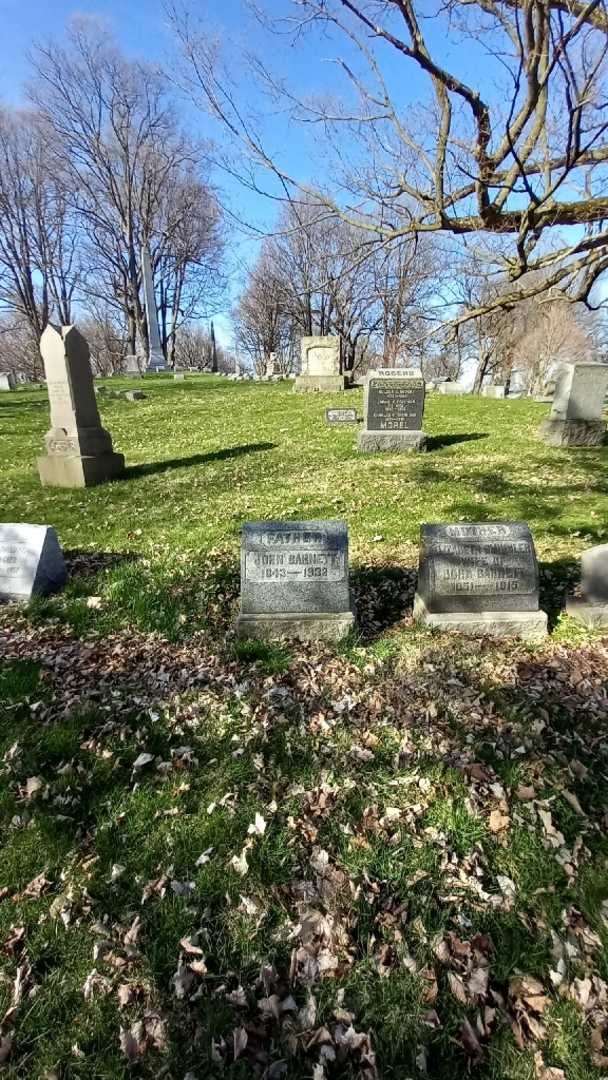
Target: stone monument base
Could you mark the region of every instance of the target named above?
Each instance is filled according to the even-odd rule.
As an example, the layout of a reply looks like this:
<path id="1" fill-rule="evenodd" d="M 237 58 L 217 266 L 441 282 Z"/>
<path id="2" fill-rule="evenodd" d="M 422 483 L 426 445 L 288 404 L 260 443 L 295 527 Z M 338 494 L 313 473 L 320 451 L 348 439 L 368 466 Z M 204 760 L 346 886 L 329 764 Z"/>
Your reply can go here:
<path id="1" fill-rule="evenodd" d="M 403 453 L 408 452 L 425 452 L 427 447 L 427 436 L 422 430 L 409 430 L 408 431 L 390 432 L 363 431 L 359 433 L 357 448 L 362 453 L 381 452 Z"/>
<path id="2" fill-rule="evenodd" d="M 350 377 L 346 375 L 316 376 L 309 375 L 299 375 L 295 377 L 294 386 L 294 393 L 317 392 L 324 392 L 329 393 L 342 392 L 350 387 Z"/>
<path id="3" fill-rule="evenodd" d="M 587 600 L 583 597 L 567 596 L 565 609 L 567 614 L 573 617 L 588 627 L 599 629 L 608 627 L 608 601 L 600 601 L 594 602 Z"/>
<path id="4" fill-rule="evenodd" d="M 284 637 L 307 641 L 319 640 L 330 641 L 339 641 L 346 637 L 355 625 L 355 617 L 352 611 L 335 613 L 288 613 L 240 614 L 237 619 L 236 626 L 237 636 L 241 638 L 253 638 L 263 640 L 270 640 Z"/>
<path id="5" fill-rule="evenodd" d="M 73 456 L 51 455 L 40 457 L 37 462 L 40 479 L 43 486 L 71 488 L 80 488 L 93 486 L 122 475 L 124 471 L 125 463 L 123 454 L 111 452 L 94 456 Z"/>
<path id="6" fill-rule="evenodd" d="M 473 613 L 468 612 L 434 613 L 429 612 L 421 596 L 416 592 L 414 600 L 414 620 L 422 625 L 434 629 L 451 632 L 457 632 L 474 636 L 513 637 L 534 641 L 544 638 L 547 634 L 547 614 L 543 611 L 484 611 Z"/>
<path id="7" fill-rule="evenodd" d="M 582 419 L 561 420 L 556 418 L 548 418 L 541 423 L 538 430 L 538 434 L 546 444 L 561 447 L 594 447 L 602 444 L 606 430 L 606 422 L 601 419 L 588 420 Z"/>

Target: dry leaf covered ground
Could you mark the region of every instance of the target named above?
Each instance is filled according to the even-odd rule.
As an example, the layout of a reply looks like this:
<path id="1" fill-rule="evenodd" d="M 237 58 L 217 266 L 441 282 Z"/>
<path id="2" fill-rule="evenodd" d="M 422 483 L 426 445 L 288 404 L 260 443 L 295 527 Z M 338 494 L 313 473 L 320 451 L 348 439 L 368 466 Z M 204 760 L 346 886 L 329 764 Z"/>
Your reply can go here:
<path id="1" fill-rule="evenodd" d="M 545 410 L 533 403 L 430 398 L 427 417 L 433 451 L 421 458 L 356 457 L 353 433 L 323 427 L 324 398 L 296 399 L 285 386 L 233 386 L 202 377 L 176 387 L 166 378 L 146 381 L 146 403 L 104 403 L 104 419 L 132 467 L 126 480 L 86 492 L 40 491 L 32 466 L 46 422 L 43 394 L 22 391 L 0 398 L 3 519 L 52 522 L 69 554 L 72 582 L 60 598 L 0 610 L 0 1068 L 7 1077 L 108 1078 L 399 1078 L 476 1076 L 520 1080 L 595 1080 L 608 1075 L 608 800 L 606 796 L 608 636 L 581 630 L 557 613 L 583 547 L 602 540 L 608 516 L 605 450 L 569 454 L 537 444 L 532 432 Z M 537 541 L 553 636 L 540 646 L 453 639 L 416 631 L 410 619 L 420 521 L 527 518 Z M 360 619 L 359 635 L 339 648 L 236 643 L 231 629 L 238 604 L 238 532 L 242 520 L 269 517 L 343 517 L 350 523 L 353 582 Z"/>

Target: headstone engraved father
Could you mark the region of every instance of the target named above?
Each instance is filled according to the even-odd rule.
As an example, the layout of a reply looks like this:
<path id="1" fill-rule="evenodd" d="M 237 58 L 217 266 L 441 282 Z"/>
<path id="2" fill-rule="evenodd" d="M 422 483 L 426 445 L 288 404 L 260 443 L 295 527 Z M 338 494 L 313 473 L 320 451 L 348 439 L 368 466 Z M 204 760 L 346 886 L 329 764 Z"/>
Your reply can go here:
<path id="1" fill-rule="evenodd" d="M 271 521 L 247 523 L 243 526 L 241 542 L 241 610 L 237 622 L 237 634 L 242 637 L 268 639 L 286 636 L 307 640 L 341 640 L 355 624 L 351 608 L 348 575 L 348 533 L 346 523 L 341 521 L 317 520 L 300 522 Z"/>
<path id="2" fill-rule="evenodd" d="M 364 394 L 364 428 L 359 434 L 358 449 L 363 452 L 389 451 L 393 452 L 424 451 L 426 447 L 426 436 L 422 430 L 425 394 L 425 385 L 420 368 L 403 369 L 379 369 L 370 372 L 366 378 Z"/>
<path id="3" fill-rule="evenodd" d="M 38 459 L 38 470 L 43 485 L 71 488 L 87 487 L 120 475 L 124 470 L 124 455 L 114 453 L 110 433 L 102 427 L 95 394 L 88 343 L 74 326 L 63 326 L 60 331 L 49 324 L 42 334 L 40 348 L 44 363 L 50 407 L 51 426 L 44 439 L 46 454 Z"/>
<path id="4" fill-rule="evenodd" d="M 513 636 L 534 640 L 543 637 L 547 631 L 547 614 L 539 609 L 538 567 L 533 540 L 528 525 L 523 522 L 487 522 L 489 523 L 435 524 L 422 526 L 418 587 L 414 604 L 414 618 L 426 626 L 480 635 Z"/>
<path id="5" fill-rule="evenodd" d="M 0 523 L 0 600 L 28 600 L 34 595 L 48 595 L 60 589 L 67 582 L 67 573 L 61 548 L 54 528 L 43 525 L 20 523 Z"/>

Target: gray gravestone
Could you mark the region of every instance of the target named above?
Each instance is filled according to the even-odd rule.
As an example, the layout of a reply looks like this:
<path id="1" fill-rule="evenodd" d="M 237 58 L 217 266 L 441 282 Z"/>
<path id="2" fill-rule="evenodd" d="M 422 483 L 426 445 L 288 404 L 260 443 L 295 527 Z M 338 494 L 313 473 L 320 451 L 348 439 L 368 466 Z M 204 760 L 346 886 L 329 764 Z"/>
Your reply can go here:
<path id="1" fill-rule="evenodd" d="M 426 450 L 426 436 L 422 429 L 425 395 L 425 384 L 420 369 L 380 369 L 367 374 L 364 393 L 364 428 L 359 434 L 358 449 L 363 452 L 387 451 L 392 452 L 421 451 Z"/>
<path id="2" fill-rule="evenodd" d="M 185 376 L 184 372 L 176 371 L 178 372 L 174 372 L 174 380 L 177 381 L 185 381 Z"/>
<path id="3" fill-rule="evenodd" d="M 141 375 L 143 366 L 140 357 L 136 354 L 127 354 L 124 359 L 124 369 L 127 376 L 138 377 Z"/>
<path id="4" fill-rule="evenodd" d="M 129 401 L 139 401 L 144 400 L 148 397 L 143 391 L 139 390 L 133 390 L 124 392 L 124 398 Z"/>
<path id="5" fill-rule="evenodd" d="M 565 365 L 558 374 L 550 417 L 539 426 L 539 434 L 548 445 L 567 447 L 594 447 L 602 444 L 606 430 L 606 424 L 603 418 L 603 406 L 608 384 L 608 365 L 596 363 L 581 363 Z"/>
<path id="6" fill-rule="evenodd" d="M 351 608 L 348 575 L 348 534 L 346 522 L 319 520 L 302 522 L 275 521 L 247 523 L 242 527 L 241 548 L 241 609 L 237 624 L 238 636 L 267 639 L 285 636 L 308 640 L 338 640 L 344 637 L 354 625 L 354 616 Z"/>
<path id="7" fill-rule="evenodd" d="M 9 372 L 0 372 L 0 391 L 10 391 L 15 389 L 15 380 L 13 374 Z"/>
<path id="8" fill-rule="evenodd" d="M 329 408 L 325 410 L 326 423 L 331 424 L 353 424 L 357 423 L 357 414 L 355 408 Z"/>
<path id="9" fill-rule="evenodd" d="M 40 349 L 43 358 L 50 406 L 51 426 L 44 439 L 46 455 L 38 459 L 38 470 L 43 485 L 73 488 L 90 486 L 120 475 L 124 470 L 124 456 L 113 452 L 111 435 L 102 427 L 96 400 L 87 342 L 74 326 L 62 327 L 60 332 L 49 324 L 41 336 Z"/>
<path id="10" fill-rule="evenodd" d="M 421 544 L 418 583 L 414 606 L 414 619 L 430 627 L 482 635 L 505 636 L 512 635 L 533 640 L 544 636 L 547 631 L 547 615 L 539 609 L 538 568 L 533 540 L 528 525 L 522 522 L 488 522 L 490 523 L 438 524 L 421 526 Z"/>
<path id="11" fill-rule="evenodd" d="M 67 573 L 63 556 L 55 530 L 49 526 L 21 523 L 0 523 L 0 600 L 29 600 L 32 595 L 48 595 L 62 588 L 67 580 Z"/>
<path id="12" fill-rule="evenodd" d="M 603 628 L 608 626 L 608 544 L 593 547 L 583 552 L 581 559 L 582 580 L 581 585 L 581 596 L 568 596 L 566 603 L 566 612 L 588 626 L 595 628 Z"/>
<path id="13" fill-rule="evenodd" d="M 350 384 L 349 376 L 342 374 L 340 337 L 335 336 L 309 336 L 301 338 L 301 370 L 294 383 L 294 392 L 343 392 Z"/>
<path id="14" fill-rule="evenodd" d="M 488 398 L 497 399 L 503 399 L 505 396 L 505 385 L 492 384 L 482 387 L 481 391 L 481 395 Z"/>

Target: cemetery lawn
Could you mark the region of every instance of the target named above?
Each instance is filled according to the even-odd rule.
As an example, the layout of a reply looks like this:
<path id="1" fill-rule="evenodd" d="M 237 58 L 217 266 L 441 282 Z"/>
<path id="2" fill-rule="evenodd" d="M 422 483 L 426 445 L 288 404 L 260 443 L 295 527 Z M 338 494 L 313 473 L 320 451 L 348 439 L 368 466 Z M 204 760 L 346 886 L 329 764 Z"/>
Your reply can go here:
<path id="1" fill-rule="evenodd" d="M 84 491 L 41 489 L 34 464 L 49 417 L 44 392 L 25 390 L 0 395 L 2 520 L 53 524 L 67 553 L 72 579 L 61 596 L 0 608 L 0 1072 L 9 1079 L 208 1078 L 456 1078 L 599 1080 L 608 1074 L 608 697 L 608 635 L 581 629 L 560 612 L 565 593 L 577 581 L 580 552 L 608 538 L 608 449 L 569 451 L 547 448 L 534 435 L 549 407 L 530 402 L 430 396 L 424 421 L 431 440 L 427 455 L 356 455 L 356 428 L 325 427 L 325 406 L 362 403 L 360 390 L 341 396 L 292 395 L 289 384 L 232 384 L 213 376 L 142 381 L 148 400 L 99 399 L 102 418 L 129 467 L 125 479 Z M 543 605 L 550 615 L 551 637 L 539 645 L 451 638 L 417 630 L 410 619 L 421 521 L 528 520 L 541 562 Z M 349 523 L 351 575 L 360 620 L 358 634 L 341 646 L 239 643 L 233 633 L 239 593 L 239 532 L 242 521 L 271 518 L 343 518 Z"/>

